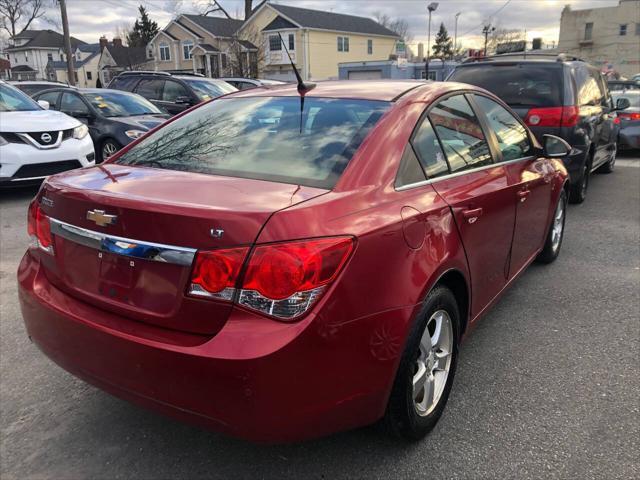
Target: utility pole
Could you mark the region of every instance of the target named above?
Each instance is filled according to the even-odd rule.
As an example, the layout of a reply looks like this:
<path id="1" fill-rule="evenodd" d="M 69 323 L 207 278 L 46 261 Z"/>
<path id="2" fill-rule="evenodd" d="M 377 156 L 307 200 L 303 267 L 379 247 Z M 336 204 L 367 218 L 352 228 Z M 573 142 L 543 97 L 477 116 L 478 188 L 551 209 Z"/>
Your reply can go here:
<path id="1" fill-rule="evenodd" d="M 427 48 L 427 52 L 425 70 L 425 80 L 429 80 L 429 71 L 430 49 L 430 41 L 431 33 L 430 35 L 431 25 L 431 20 L 432 12 L 436 10 L 438 6 L 438 2 L 433 2 L 428 5 L 428 31 Z"/>
<path id="2" fill-rule="evenodd" d="M 67 66 L 68 84 L 74 86 L 75 84 L 75 78 L 74 69 L 73 58 L 71 50 L 71 45 L 68 21 L 66 6 L 66 0 L 59 0 L 60 7 L 61 13 L 63 30 L 64 38 L 64 47 L 66 56 Z"/>
<path id="3" fill-rule="evenodd" d="M 485 58 L 487 56 L 487 52 L 488 34 L 491 32 L 495 31 L 495 27 L 493 27 L 489 24 L 483 27 L 482 33 L 483 33 L 485 37 L 484 48 L 484 54 Z"/>
<path id="4" fill-rule="evenodd" d="M 454 38 L 454 52 L 457 52 L 458 45 L 457 44 L 457 36 L 458 22 L 458 18 L 461 14 L 461 12 L 459 12 L 455 14 L 455 19 Z"/>

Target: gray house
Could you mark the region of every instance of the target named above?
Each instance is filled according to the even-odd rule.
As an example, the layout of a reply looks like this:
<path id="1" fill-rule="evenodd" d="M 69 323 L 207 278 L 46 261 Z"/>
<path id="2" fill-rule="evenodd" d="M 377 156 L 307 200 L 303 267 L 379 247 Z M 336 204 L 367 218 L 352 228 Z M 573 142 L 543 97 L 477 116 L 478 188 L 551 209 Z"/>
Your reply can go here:
<path id="1" fill-rule="evenodd" d="M 426 66 L 424 62 L 408 62 L 402 59 L 394 60 L 351 62 L 339 63 L 339 80 L 390 79 L 425 79 Z M 457 62 L 449 61 L 442 61 L 438 59 L 432 59 L 429 64 L 429 80 L 444 81 L 450 73 L 455 69 Z"/>

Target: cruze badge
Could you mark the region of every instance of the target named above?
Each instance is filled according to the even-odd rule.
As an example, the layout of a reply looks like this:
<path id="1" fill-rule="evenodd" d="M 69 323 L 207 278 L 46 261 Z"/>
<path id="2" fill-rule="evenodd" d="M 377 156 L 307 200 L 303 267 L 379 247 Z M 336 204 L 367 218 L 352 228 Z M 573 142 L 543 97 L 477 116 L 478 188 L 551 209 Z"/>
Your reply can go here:
<path id="1" fill-rule="evenodd" d="M 41 141 L 45 143 L 50 143 L 52 139 L 51 135 L 50 134 L 45 132 L 40 137 Z"/>
<path id="2" fill-rule="evenodd" d="M 106 214 L 104 210 L 100 210 L 96 209 L 97 210 L 89 210 L 87 213 L 86 218 L 91 221 L 95 222 L 99 226 L 104 226 L 116 224 L 117 216 L 115 215 Z"/>

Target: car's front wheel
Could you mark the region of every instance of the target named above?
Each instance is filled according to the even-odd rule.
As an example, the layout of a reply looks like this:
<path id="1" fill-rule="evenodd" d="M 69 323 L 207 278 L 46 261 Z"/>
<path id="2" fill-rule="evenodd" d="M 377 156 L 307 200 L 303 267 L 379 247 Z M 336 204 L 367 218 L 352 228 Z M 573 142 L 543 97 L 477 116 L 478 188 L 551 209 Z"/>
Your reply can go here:
<path id="1" fill-rule="evenodd" d="M 100 150 L 100 162 L 104 161 L 115 153 L 121 148 L 119 144 L 113 139 L 107 139 L 102 142 Z"/>
<path id="2" fill-rule="evenodd" d="M 435 425 L 442 414 L 448 398 L 454 377 L 457 361 L 460 319 L 456 300 L 451 290 L 438 285 L 430 293 L 424 303 L 420 314 L 411 331 L 397 372 L 385 417 L 385 421 L 392 432 L 404 439 L 417 440 L 425 436 Z"/>

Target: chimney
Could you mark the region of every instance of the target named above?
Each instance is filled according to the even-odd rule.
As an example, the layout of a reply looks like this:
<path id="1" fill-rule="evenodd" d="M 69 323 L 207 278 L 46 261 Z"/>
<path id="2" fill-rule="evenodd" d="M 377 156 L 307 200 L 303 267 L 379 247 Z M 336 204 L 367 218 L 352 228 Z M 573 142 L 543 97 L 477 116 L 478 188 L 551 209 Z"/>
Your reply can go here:
<path id="1" fill-rule="evenodd" d="M 100 51 L 101 51 L 106 47 L 108 46 L 108 41 L 106 37 L 103 36 L 99 38 Z"/>
<path id="2" fill-rule="evenodd" d="M 122 41 L 122 39 L 117 37 L 114 37 L 112 41 L 114 47 L 121 47 L 123 46 Z"/>
<path id="3" fill-rule="evenodd" d="M 423 43 L 418 43 L 418 59 L 420 62 L 424 61 L 424 47 Z"/>

